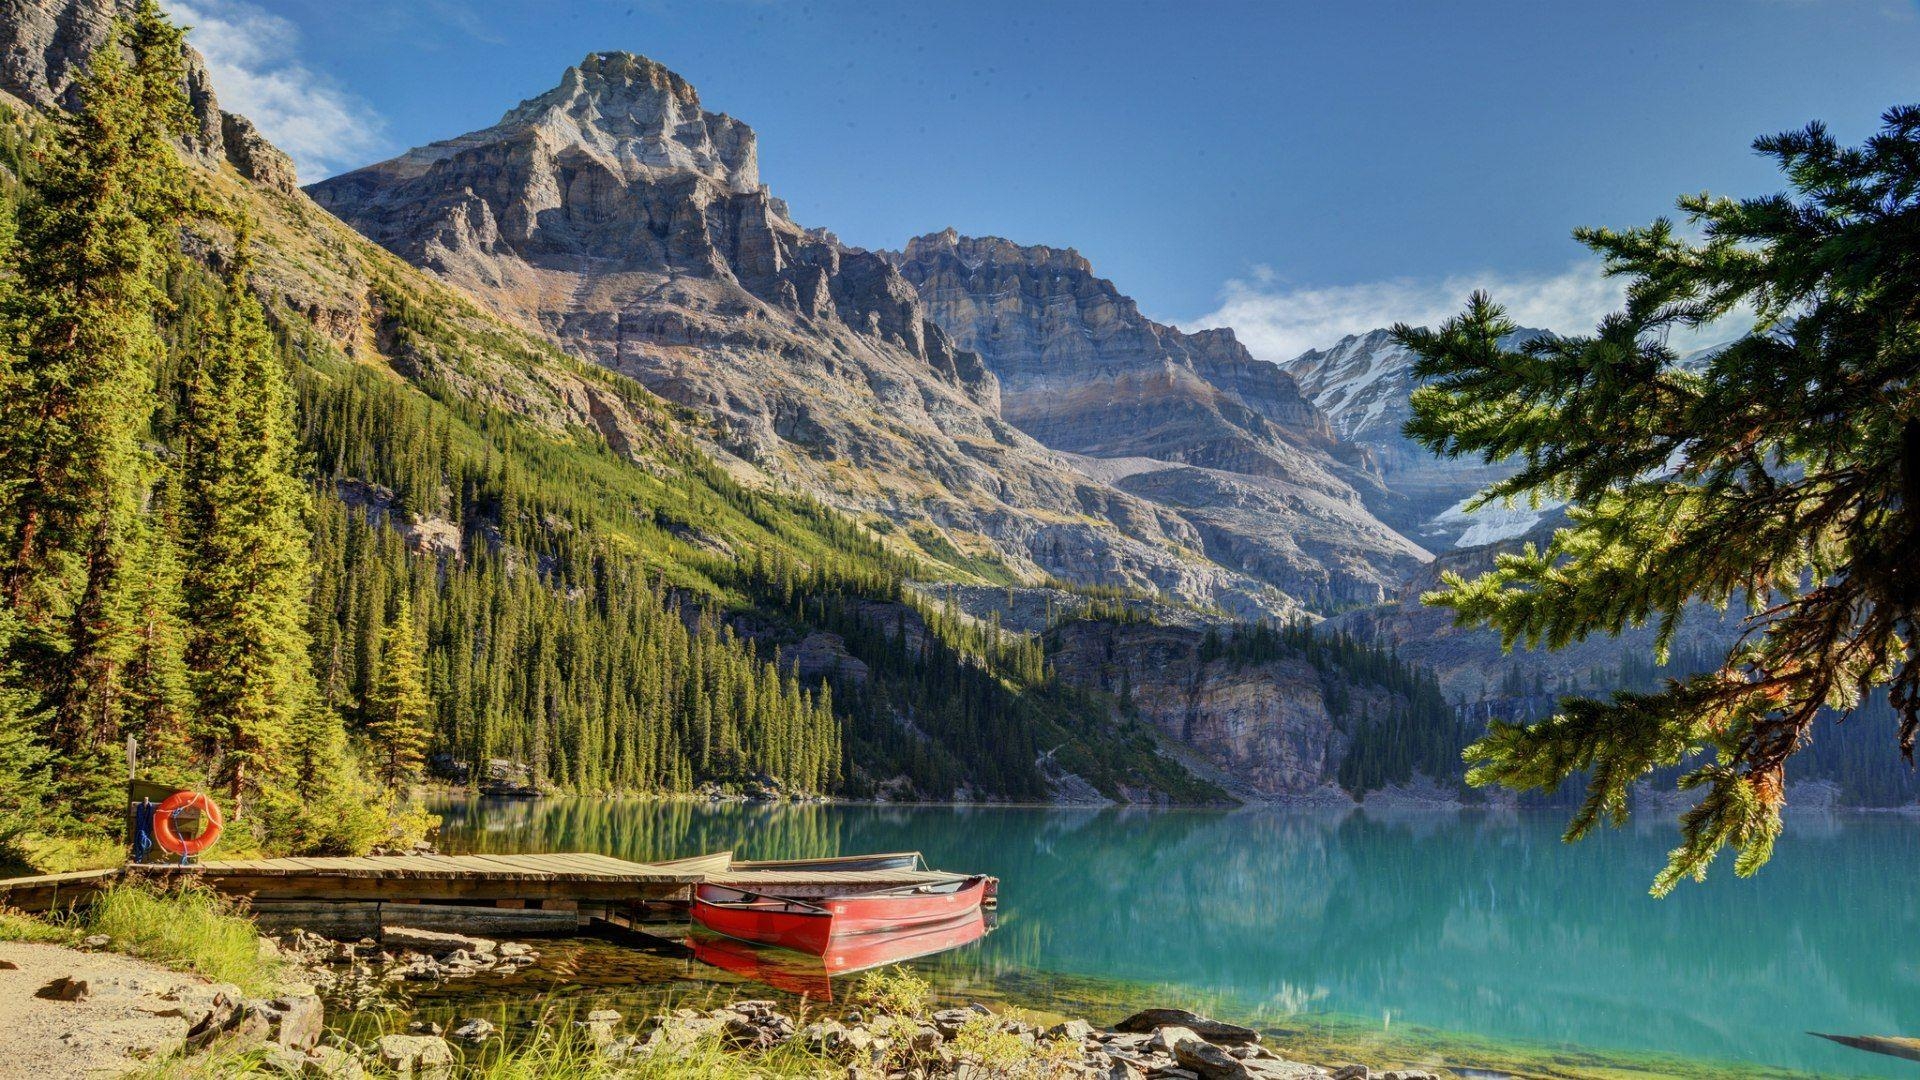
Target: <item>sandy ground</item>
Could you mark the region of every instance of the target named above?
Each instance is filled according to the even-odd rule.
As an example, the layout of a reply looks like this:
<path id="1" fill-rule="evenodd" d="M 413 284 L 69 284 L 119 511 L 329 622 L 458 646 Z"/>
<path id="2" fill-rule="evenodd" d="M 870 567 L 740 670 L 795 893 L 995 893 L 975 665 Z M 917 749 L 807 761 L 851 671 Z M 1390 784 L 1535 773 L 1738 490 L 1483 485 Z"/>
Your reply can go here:
<path id="1" fill-rule="evenodd" d="M 116 954 L 83 952 L 52 945 L 0 942 L 0 1077 L 4 1080 L 65 1080 L 69 1078 L 111 1076 L 127 1071 L 144 1059 L 179 1049 L 192 1018 L 205 1014 L 202 1003 L 213 995 L 214 985 L 200 977 L 170 971 L 149 963 Z M 35 992 L 63 976 L 88 982 L 88 999 L 76 1002 L 41 999 Z"/>

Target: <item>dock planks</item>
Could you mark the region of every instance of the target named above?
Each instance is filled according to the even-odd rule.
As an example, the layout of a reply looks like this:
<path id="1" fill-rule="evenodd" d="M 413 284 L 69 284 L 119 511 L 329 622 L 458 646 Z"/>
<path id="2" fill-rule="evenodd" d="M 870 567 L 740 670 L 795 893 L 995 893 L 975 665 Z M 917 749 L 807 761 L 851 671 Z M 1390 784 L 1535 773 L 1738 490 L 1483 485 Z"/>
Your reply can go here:
<path id="1" fill-rule="evenodd" d="M 641 863 L 590 852 L 563 853 L 280 858 L 214 861 L 186 866 L 149 865 L 0 881 L 0 905 L 28 911 L 44 911 L 75 904 L 114 881 L 127 876 L 163 881 L 191 879 L 225 894 L 264 904 L 319 902 L 445 903 L 505 907 L 561 908 L 580 904 L 601 907 L 688 899 L 692 886 L 705 881 L 748 890 L 773 888 L 792 896 L 817 896 L 951 882 L 964 875 L 918 870 L 731 869 L 729 852 L 661 863 Z"/>

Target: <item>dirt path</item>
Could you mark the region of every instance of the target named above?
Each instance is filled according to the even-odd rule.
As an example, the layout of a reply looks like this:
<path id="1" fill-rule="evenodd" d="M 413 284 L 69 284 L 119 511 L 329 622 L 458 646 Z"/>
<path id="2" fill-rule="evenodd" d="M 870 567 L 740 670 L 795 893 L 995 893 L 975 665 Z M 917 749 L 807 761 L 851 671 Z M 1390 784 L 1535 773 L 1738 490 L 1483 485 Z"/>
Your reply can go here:
<path id="1" fill-rule="evenodd" d="M 109 953 L 90 953 L 52 945 L 0 942 L 0 1080 L 63 1080 L 67 1078 L 111 1076 L 125 1072 L 143 1060 L 179 1049 L 192 1022 L 208 1012 L 208 1004 L 222 988 L 199 976 L 177 973 L 137 959 Z M 35 994 L 62 977 L 88 984 L 82 1001 L 51 1000 Z"/>

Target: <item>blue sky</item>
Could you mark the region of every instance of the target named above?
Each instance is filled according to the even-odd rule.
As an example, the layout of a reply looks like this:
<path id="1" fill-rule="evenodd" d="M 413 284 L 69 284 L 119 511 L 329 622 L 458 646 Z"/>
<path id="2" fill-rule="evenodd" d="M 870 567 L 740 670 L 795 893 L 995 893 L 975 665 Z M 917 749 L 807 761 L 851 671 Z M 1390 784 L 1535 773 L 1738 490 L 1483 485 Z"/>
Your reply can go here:
<path id="1" fill-rule="evenodd" d="M 1823 119 L 1848 140 L 1867 135 L 1885 106 L 1920 98 L 1920 5 L 1911 0 L 1741 0 L 1587 3 L 842 3 L 454 0 L 166 0 L 209 57 L 224 105 L 250 115 L 300 162 L 306 180 L 490 124 L 590 51 L 621 49 L 647 54 L 692 80 L 707 108 L 746 120 L 759 134 L 763 178 L 803 225 L 828 227 L 850 244 L 879 248 L 943 227 L 1078 248 L 1152 316 L 1190 326 L 1229 324 L 1270 360 L 1399 318 L 1423 323 L 1453 310 L 1472 287 L 1489 284 L 1528 322 L 1576 331 L 1613 296 L 1567 235 L 1576 224 L 1636 224 L 1666 211 L 1683 190 L 1748 194 L 1778 188 L 1776 175 L 1747 148 L 1753 136 Z"/>

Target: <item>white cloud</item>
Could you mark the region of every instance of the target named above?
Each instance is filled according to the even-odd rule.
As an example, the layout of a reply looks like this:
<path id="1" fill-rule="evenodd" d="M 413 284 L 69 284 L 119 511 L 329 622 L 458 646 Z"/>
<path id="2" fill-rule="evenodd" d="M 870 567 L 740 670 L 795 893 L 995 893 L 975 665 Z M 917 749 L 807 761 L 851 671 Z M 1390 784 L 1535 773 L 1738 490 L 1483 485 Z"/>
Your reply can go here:
<path id="1" fill-rule="evenodd" d="M 1218 309 L 1187 322 L 1186 329 L 1230 326 L 1257 357 L 1283 363 L 1307 350 L 1327 346 L 1346 336 L 1399 323 L 1433 326 L 1462 310 L 1469 295 L 1477 289 L 1488 290 L 1518 324 L 1567 334 L 1590 333 L 1601 316 L 1621 306 L 1623 282 L 1602 276 L 1598 261 L 1578 263 L 1561 272 L 1536 275 L 1464 274 L 1438 279 L 1403 278 L 1339 286 L 1298 286 L 1285 283 L 1267 266 L 1256 267 L 1245 277 L 1226 282 Z"/>
<path id="2" fill-rule="evenodd" d="M 167 5 L 179 22 L 190 26 L 189 42 L 204 55 L 222 108 L 248 116 L 267 138 L 293 158 L 304 183 L 319 179 L 345 167 L 361 164 L 381 146 L 382 118 L 365 104 L 298 62 L 299 31 L 290 21 L 239 0 L 169 0 Z"/>

